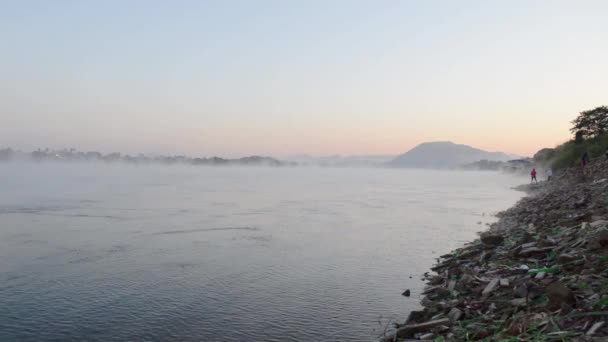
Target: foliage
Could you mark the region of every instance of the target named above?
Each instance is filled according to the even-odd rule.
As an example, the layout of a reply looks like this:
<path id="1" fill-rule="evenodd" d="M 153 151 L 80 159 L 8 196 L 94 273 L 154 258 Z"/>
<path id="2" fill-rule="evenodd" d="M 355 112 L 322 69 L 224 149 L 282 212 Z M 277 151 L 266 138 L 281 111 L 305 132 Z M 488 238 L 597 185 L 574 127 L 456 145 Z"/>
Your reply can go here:
<path id="1" fill-rule="evenodd" d="M 573 126 L 570 131 L 575 134 L 575 140 L 580 142 L 584 139 L 594 138 L 602 135 L 608 132 L 608 107 L 604 106 L 600 106 L 593 109 L 581 112 L 577 118 L 572 121 Z"/>
<path id="2" fill-rule="evenodd" d="M 557 147 L 551 155 L 550 163 L 554 169 L 560 169 L 580 164 L 584 152 L 587 151 L 591 159 L 596 158 L 606 158 L 605 154 L 608 150 L 608 132 L 604 133 L 604 134 L 578 142 L 574 140 L 569 141 Z"/>

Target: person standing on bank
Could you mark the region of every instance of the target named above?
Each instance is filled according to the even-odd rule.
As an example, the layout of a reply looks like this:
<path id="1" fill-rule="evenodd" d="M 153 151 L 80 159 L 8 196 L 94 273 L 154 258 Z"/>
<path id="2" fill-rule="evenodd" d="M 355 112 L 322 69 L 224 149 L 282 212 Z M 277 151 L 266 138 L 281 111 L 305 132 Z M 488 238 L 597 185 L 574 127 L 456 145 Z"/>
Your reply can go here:
<path id="1" fill-rule="evenodd" d="M 536 175 L 537 175 L 537 173 L 535 169 L 536 168 L 532 168 L 532 170 L 530 174 L 531 176 L 531 183 L 533 182 L 538 183 Z"/>
<path id="2" fill-rule="evenodd" d="M 588 164 L 590 160 L 589 155 L 587 151 L 585 151 L 582 157 L 581 163 L 583 168 Z"/>
<path id="3" fill-rule="evenodd" d="M 549 166 L 546 170 L 547 181 L 550 181 L 552 177 L 552 168 L 550 167 Z"/>

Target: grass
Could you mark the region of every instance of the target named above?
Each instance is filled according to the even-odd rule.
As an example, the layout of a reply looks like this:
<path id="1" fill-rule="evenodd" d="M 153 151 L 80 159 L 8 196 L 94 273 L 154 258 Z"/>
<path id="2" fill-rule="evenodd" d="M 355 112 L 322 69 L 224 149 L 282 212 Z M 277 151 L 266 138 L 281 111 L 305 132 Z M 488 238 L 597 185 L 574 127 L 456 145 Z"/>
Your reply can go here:
<path id="1" fill-rule="evenodd" d="M 541 162 L 550 163 L 554 169 L 561 169 L 577 165 L 580 165 L 581 159 L 585 151 L 588 151 L 590 159 L 599 158 L 605 158 L 605 154 L 608 149 L 608 134 L 603 134 L 603 135 L 578 142 L 573 140 L 569 141 L 558 146 L 552 152 L 547 154 Z"/>
<path id="2" fill-rule="evenodd" d="M 576 285 L 577 285 L 579 289 L 586 290 L 584 289 L 589 289 L 592 287 L 589 284 L 583 281 L 578 281 Z"/>
<path id="3" fill-rule="evenodd" d="M 530 301 L 530 305 L 533 306 L 535 306 L 547 303 L 548 302 L 548 298 L 546 294 L 542 294 L 537 298 L 533 300 Z"/>

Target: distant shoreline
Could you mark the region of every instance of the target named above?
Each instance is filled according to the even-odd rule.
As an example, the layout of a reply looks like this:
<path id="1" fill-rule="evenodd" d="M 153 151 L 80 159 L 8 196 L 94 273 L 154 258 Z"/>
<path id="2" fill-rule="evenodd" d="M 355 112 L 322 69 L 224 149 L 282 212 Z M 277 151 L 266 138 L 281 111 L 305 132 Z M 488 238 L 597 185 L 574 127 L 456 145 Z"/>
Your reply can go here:
<path id="1" fill-rule="evenodd" d="M 276 167 L 289 166 L 297 166 L 298 163 L 282 161 L 270 157 L 260 156 L 250 156 L 241 158 L 229 159 L 217 157 L 189 157 L 181 155 L 175 156 L 149 156 L 142 154 L 132 156 L 127 154 L 115 153 L 103 154 L 99 152 L 83 152 L 72 149 L 57 150 L 41 149 L 31 152 L 24 152 L 16 151 L 9 148 L 0 150 L 0 161 L 11 161 L 15 160 L 41 162 L 47 161 L 58 162 L 89 162 L 122 163 L 143 165 L 150 164 L 172 165 L 179 164 L 184 165 L 227 166 L 238 165 L 240 166 L 255 165 Z"/>

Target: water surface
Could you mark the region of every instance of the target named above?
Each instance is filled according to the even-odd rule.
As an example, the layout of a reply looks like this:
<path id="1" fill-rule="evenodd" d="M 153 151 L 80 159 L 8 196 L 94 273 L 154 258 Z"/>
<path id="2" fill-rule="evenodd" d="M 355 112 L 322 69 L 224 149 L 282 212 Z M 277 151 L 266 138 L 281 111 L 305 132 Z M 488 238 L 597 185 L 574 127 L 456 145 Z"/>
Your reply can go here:
<path id="1" fill-rule="evenodd" d="M 0 341 L 367 341 L 375 339 L 389 320 L 403 320 L 409 311 L 418 307 L 421 274 L 427 271 L 436 257 L 474 238 L 493 219 L 490 215 L 511 206 L 522 194 L 509 189 L 523 179 L 494 173 L 374 169 L 173 167 L 59 164 L 4 164 L 0 168 Z M 401 291 L 412 289 L 412 298 L 401 297 Z"/>

